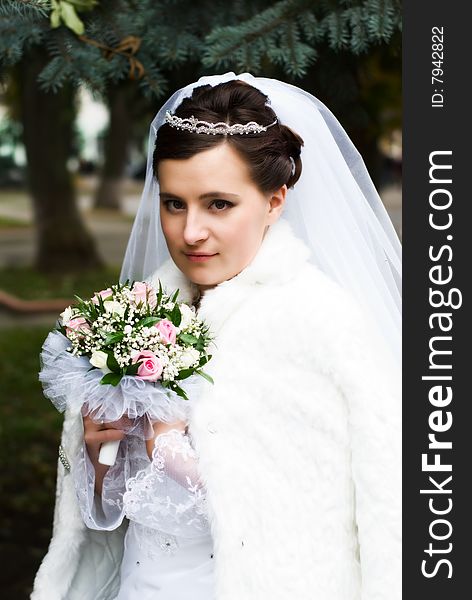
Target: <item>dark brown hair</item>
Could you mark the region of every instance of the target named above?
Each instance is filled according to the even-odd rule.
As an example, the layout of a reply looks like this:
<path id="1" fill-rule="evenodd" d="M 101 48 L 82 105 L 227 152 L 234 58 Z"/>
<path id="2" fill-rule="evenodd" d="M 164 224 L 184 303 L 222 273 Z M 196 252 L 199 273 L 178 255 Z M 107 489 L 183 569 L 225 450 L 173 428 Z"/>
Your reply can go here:
<path id="1" fill-rule="evenodd" d="M 202 151 L 227 143 L 243 158 L 248 166 L 253 182 L 264 194 L 274 192 L 285 184 L 290 188 L 297 182 L 301 174 L 302 167 L 300 155 L 303 142 L 302 138 L 288 127 L 278 122 L 264 132 L 256 134 L 237 134 L 231 135 L 194 133 L 178 129 L 165 123 L 158 129 L 153 157 L 153 168 L 156 179 L 159 161 L 165 159 L 187 159 Z M 253 121 L 265 126 L 270 124 L 278 117 L 268 104 L 269 98 L 256 88 L 240 80 L 232 80 L 215 86 L 203 85 L 194 89 L 191 97 L 184 99 L 175 111 L 175 115 L 181 118 L 194 117 L 211 123 L 224 122 L 228 124 L 245 123 Z M 292 164 L 290 156 L 295 164 L 295 170 L 292 175 Z"/>

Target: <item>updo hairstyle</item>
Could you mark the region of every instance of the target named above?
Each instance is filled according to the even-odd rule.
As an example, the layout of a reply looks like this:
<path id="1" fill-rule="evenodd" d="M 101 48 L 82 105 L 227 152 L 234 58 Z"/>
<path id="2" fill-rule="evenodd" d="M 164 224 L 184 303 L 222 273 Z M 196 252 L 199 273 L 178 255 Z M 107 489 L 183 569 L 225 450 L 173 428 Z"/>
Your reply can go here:
<path id="1" fill-rule="evenodd" d="M 153 157 L 154 174 L 157 180 L 158 162 L 165 159 L 185 159 L 190 158 L 198 153 L 226 143 L 236 150 L 246 163 L 252 180 L 263 194 L 273 193 L 285 184 L 289 188 L 293 187 L 301 175 L 302 165 L 300 156 L 303 139 L 288 127 L 278 122 L 264 132 L 245 134 L 210 134 L 190 132 L 172 127 L 166 122 L 158 129 Z M 230 125 L 237 123 L 243 124 L 253 121 L 265 126 L 269 125 L 278 117 L 268 104 L 269 98 L 256 88 L 240 80 L 231 80 L 214 86 L 204 85 L 194 89 L 191 97 L 184 99 L 175 111 L 175 115 L 181 118 L 188 118 L 193 115 L 196 119 L 213 123 L 224 122 Z"/>

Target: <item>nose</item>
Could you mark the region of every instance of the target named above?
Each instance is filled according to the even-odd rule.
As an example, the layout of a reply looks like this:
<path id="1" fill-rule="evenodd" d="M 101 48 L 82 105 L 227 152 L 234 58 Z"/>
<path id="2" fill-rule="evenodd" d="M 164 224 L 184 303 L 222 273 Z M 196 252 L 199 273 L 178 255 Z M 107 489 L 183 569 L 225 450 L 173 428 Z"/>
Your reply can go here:
<path id="1" fill-rule="evenodd" d="M 183 234 L 184 240 L 187 245 L 192 246 L 204 241 L 208 238 L 208 231 L 203 216 L 195 211 L 189 211 L 187 213 Z"/>

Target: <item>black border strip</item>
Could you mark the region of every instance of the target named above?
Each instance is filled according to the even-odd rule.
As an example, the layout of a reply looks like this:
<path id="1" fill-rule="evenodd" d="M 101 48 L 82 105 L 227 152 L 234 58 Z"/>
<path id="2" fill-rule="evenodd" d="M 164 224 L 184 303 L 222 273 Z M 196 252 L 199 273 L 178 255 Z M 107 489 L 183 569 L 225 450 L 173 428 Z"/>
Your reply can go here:
<path id="1" fill-rule="evenodd" d="M 471 596 L 469 573 L 472 577 L 472 527 L 470 515 L 471 497 L 467 491 L 472 482 L 472 399 L 468 375 L 472 370 L 470 342 L 472 331 L 470 314 L 472 246 L 471 188 L 472 166 L 471 113 L 472 103 L 467 93 L 471 71 L 469 47 L 471 20 L 469 3 L 456 0 L 423 2 L 408 0 L 404 7 L 403 51 L 404 116 L 403 223 L 404 272 L 403 349 L 404 362 L 403 413 L 404 430 L 403 474 L 404 539 L 403 546 L 403 599 L 453 600 Z"/>

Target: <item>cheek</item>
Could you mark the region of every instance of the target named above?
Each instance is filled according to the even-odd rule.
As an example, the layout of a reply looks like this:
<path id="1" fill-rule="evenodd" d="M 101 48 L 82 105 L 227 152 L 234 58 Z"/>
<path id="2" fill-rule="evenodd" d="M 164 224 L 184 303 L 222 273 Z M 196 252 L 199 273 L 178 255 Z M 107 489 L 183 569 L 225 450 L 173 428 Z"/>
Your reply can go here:
<path id="1" fill-rule="evenodd" d="M 167 214 L 163 211 L 161 211 L 161 227 L 168 246 L 173 247 L 181 241 L 181 235 L 179 230 L 179 226 L 178 219 L 172 218 Z"/>
<path id="2" fill-rule="evenodd" d="M 253 211 L 249 211 L 237 216 L 239 218 L 232 223 L 228 223 L 228 226 L 223 237 L 226 247 L 233 250 L 233 259 L 237 261 L 242 261 L 250 259 L 255 255 L 260 245 L 264 231 L 264 220 L 262 215 Z"/>

